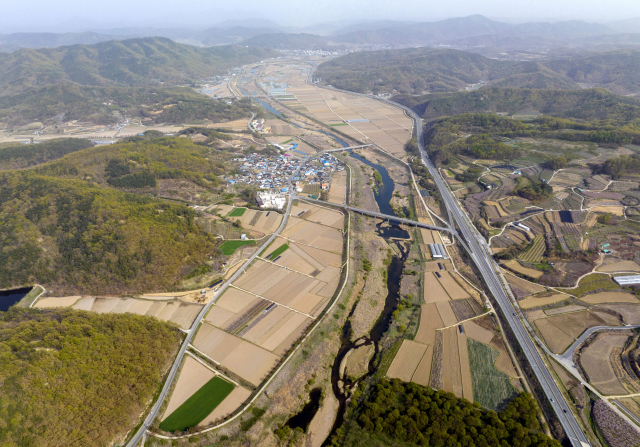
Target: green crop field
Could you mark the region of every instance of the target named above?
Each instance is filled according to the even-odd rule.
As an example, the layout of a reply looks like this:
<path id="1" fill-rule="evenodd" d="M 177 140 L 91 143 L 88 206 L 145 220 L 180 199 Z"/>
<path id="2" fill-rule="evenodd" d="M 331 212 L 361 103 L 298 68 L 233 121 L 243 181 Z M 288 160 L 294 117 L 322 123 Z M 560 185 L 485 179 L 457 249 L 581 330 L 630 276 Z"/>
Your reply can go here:
<path id="1" fill-rule="evenodd" d="M 507 403 L 507 401 L 518 395 L 518 391 L 511 384 L 509 376 L 495 368 L 494 364 L 499 354 L 499 351 L 475 340 L 468 338 L 468 344 L 474 399 L 486 408 L 496 411 Z"/>
<path id="2" fill-rule="evenodd" d="M 247 209 L 245 208 L 236 208 L 231 211 L 231 213 L 227 216 L 232 217 L 239 217 L 243 215 Z"/>
<path id="3" fill-rule="evenodd" d="M 236 240 L 232 241 L 227 241 L 222 244 L 220 248 L 224 254 L 228 256 L 233 254 L 237 249 L 245 245 L 254 245 L 256 241 L 248 240 Z"/>
<path id="4" fill-rule="evenodd" d="M 282 144 L 287 144 L 293 141 L 293 139 L 289 139 L 289 140 L 283 142 Z"/>
<path id="5" fill-rule="evenodd" d="M 268 259 L 273 260 L 276 258 L 289 248 L 289 245 L 285 243 L 272 252 L 271 253 L 269 256 L 270 258 Z"/>
<path id="6" fill-rule="evenodd" d="M 596 273 L 587 276 L 580 280 L 578 287 L 574 289 L 566 289 L 567 292 L 578 297 L 592 291 L 600 289 L 609 290 L 615 290 L 620 288 L 608 275 Z"/>
<path id="7" fill-rule="evenodd" d="M 216 376 L 210 380 L 188 399 L 168 416 L 158 427 L 166 432 L 183 431 L 198 424 L 205 418 L 232 392 L 235 387 L 234 385 Z"/>
<path id="8" fill-rule="evenodd" d="M 525 251 L 519 258 L 528 262 L 537 263 L 541 261 L 546 247 L 545 248 L 544 237 L 540 235 L 535 237 L 533 243 L 532 247 Z"/>

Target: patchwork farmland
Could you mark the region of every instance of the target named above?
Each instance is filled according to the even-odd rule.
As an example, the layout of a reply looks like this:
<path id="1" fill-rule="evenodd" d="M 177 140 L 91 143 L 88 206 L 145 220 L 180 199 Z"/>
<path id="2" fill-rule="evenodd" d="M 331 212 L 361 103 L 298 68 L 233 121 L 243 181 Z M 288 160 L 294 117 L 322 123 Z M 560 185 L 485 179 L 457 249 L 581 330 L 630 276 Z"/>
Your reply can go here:
<path id="1" fill-rule="evenodd" d="M 204 417 L 199 425 L 211 424 L 233 413 L 263 382 L 324 310 L 338 288 L 342 264 L 342 231 L 345 217 L 342 213 L 317 206 L 301 203 L 292 207 L 291 216 L 283 232 L 247 267 L 242 275 L 217 299 L 198 328 L 192 343 L 194 351 L 211 370 L 224 375 L 237 386 Z M 180 414 L 181 405 L 197 393 L 205 384 L 184 386 L 180 383 L 189 383 L 189 370 L 184 369 L 171 398 L 169 408 L 165 411 L 162 423 L 168 428 L 176 411 Z"/>

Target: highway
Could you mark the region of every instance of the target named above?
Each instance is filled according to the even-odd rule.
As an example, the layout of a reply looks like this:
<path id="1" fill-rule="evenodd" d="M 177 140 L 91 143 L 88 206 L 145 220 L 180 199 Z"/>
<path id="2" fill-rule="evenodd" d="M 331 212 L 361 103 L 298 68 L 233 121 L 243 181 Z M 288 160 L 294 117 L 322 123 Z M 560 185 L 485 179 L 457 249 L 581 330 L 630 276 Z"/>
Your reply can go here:
<path id="1" fill-rule="evenodd" d="M 400 104 L 390 101 L 386 101 L 401 108 L 411 115 L 416 122 L 417 139 L 422 160 L 432 176 L 441 195 L 449 214 L 457 224 L 464 239 L 470 256 L 478 268 L 490 291 L 494 297 L 519 343 L 524 354 L 558 418 L 571 444 L 576 447 L 583 447 L 590 446 L 589 442 L 547 368 L 522 322 L 516 315 L 517 311 L 506 292 L 506 284 L 492 255 L 484 239 L 467 219 L 465 214 L 451 193 L 435 166 L 427 155 L 424 145 L 421 119 L 414 111 Z"/>
<path id="2" fill-rule="evenodd" d="M 438 231 L 442 231 L 449 232 L 455 235 L 456 231 L 451 228 L 446 228 L 428 224 L 409 219 L 401 218 L 397 216 L 388 215 L 368 210 L 351 207 L 344 204 L 340 204 L 318 200 L 302 196 L 294 195 L 294 198 L 306 201 L 318 203 L 325 206 L 327 205 L 331 205 L 359 213 L 387 220 L 409 225 L 421 227 Z"/>

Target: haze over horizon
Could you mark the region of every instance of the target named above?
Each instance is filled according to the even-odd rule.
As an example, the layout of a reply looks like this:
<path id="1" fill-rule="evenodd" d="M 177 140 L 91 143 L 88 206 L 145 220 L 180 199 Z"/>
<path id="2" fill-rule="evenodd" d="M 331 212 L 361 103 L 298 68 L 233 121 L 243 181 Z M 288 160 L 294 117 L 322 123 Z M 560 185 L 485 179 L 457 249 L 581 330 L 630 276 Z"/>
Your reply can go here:
<path id="1" fill-rule="evenodd" d="M 276 0 L 267 4 L 254 0 L 246 0 L 239 8 L 229 8 L 228 2 L 193 0 L 179 4 L 165 0 L 154 1 L 144 0 L 134 3 L 116 0 L 100 6 L 76 0 L 65 0 L 53 3 L 40 0 L 26 0 L 22 2 L 5 5 L 0 22 L 2 33 L 25 32 L 72 32 L 129 27 L 191 27 L 195 28 L 212 27 L 223 21 L 257 18 L 272 20 L 287 28 L 303 27 L 324 22 L 341 22 L 375 20 L 433 21 L 476 14 L 480 14 L 496 20 L 513 22 L 580 20 L 602 23 L 640 17 L 640 2 L 628 0 L 612 0 L 606 3 L 593 0 L 567 0 L 562 2 L 543 0 L 525 5 L 501 0 L 488 0 L 480 4 L 470 0 L 457 0 L 427 4 L 416 0 L 404 0 L 393 2 L 355 0 L 347 3 L 336 0 L 327 0 L 310 4 L 289 0 Z"/>

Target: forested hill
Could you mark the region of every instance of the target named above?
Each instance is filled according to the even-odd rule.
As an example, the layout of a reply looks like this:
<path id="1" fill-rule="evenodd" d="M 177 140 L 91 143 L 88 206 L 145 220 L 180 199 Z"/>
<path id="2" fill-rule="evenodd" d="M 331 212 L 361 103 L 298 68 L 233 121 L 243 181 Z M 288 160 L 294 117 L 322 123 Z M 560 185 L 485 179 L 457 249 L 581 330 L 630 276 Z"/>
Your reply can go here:
<path id="1" fill-rule="evenodd" d="M 428 48 L 409 49 L 352 53 L 321 64 L 318 68 L 314 76 L 322 79 L 322 83 L 343 89 L 362 93 L 371 92 L 375 93 L 395 91 L 408 94 L 419 94 L 425 92 L 454 92 L 483 80 L 488 81 L 500 81 L 506 86 L 537 88 L 577 88 L 573 81 L 557 74 L 536 62 L 524 62 L 498 61 L 477 54 L 455 50 L 440 50 Z"/>
<path id="2" fill-rule="evenodd" d="M 10 127 L 18 127 L 35 121 L 50 124 L 79 120 L 93 122 L 99 124 L 116 124 L 123 116 L 148 118 L 147 123 L 166 123 L 179 124 L 191 121 L 207 119 L 216 122 L 222 122 L 249 117 L 251 111 L 255 111 L 255 105 L 248 99 L 235 100 L 228 104 L 228 99 L 220 100 L 207 97 L 189 88 L 183 87 L 103 87 L 60 84 L 56 85 L 30 89 L 24 92 L 0 97 L 0 122 L 5 123 Z"/>
<path id="3" fill-rule="evenodd" d="M 534 62 L 501 61 L 487 58 L 478 54 L 449 49 L 443 50 L 428 48 L 413 48 L 409 49 L 362 52 L 349 54 L 321 64 L 314 75 L 322 79 L 322 83 L 357 92 L 416 94 L 460 91 L 472 84 L 487 82 L 489 86 L 544 89 L 577 89 L 586 86 L 601 87 L 620 94 L 640 93 L 640 50 L 613 51 Z"/>
<path id="4" fill-rule="evenodd" d="M 280 54 L 270 49 L 233 46 L 223 46 L 207 48 L 200 48 L 177 43 L 165 38 L 153 37 L 103 42 L 93 45 L 77 45 L 54 48 L 31 49 L 25 48 L 12 53 L 0 53 L 0 95 L 22 92 L 28 88 L 59 84 L 72 84 L 102 86 L 143 86 L 167 84 L 182 84 L 216 75 L 224 74 L 231 68 L 274 56 Z"/>
<path id="5" fill-rule="evenodd" d="M 640 118 L 640 100 L 633 98 L 616 95 L 603 89 L 566 90 L 501 88 L 484 88 L 472 91 L 451 94 L 412 96 L 408 95 L 395 97 L 392 99 L 414 109 L 426 120 L 432 120 L 442 116 L 453 116 L 463 113 L 504 113 L 509 115 L 518 114 L 542 114 L 587 120 L 602 119 L 613 119 L 627 122 Z"/>
<path id="6" fill-rule="evenodd" d="M 397 380 L 389 381 L 385 379 L 376 384 L 373 391 L 356 409 L 352 419 L 347 421 L 331 438 L 331 446 L 359 447 L 366 446 L 499 446 L 560 447 L 560 443 L 542 433 L 537 418 L 537 404 L 531 395 L 524 393 L 514 399 L 499 413 L 482 409 L 479 404 L 458 398 L 451 393 Z M 354 401 L 360 397 L 361 391 L 356 391 Z"/>
<path id="7" fill-rule="evenodd" d="M 162 375 L 172 360 L 181 337 L 178 329 L 156 319 L 128 314 L 101 314 L 69 310 L 39 310 L 12 308 L 0 316 L 0 394 L 2 401 L 0 408 L 0 437 L 3 445 L 28 447 L 53 446 L 103 447 L 121 441 L 138 422 L 140 415 L 162 382 Z"/>
<path id="8" fill-rule="evenodd" d="M 336 44 L 331 44 L 327 38 L 311 34 L 299 33 L 301 34 L 270 33 L 261 35 L 253 36 L 240 42 L 239 45 L 243 45 L 267 48 L 287 50 L 301 49 L 306 50 L 329 50 L 335 48 Z"/>
<path id="9" fill-rule="evenodd" d="M 185 205 L 168 202 L 152 197 L 165 179 L 178 179 L 202 191 L 212 190 L 219 183 L 215 173 L 226 172 L 223 162 L 217 161 L 213 149 L 193 144 L 189 138 L 139 139 L 110 146 L 98 146 L 73 152 L 60 159 L 29 170 L 0 172 L 0 270 L 0 289 L 36 283 L 42 284 L 54 294 L 125 294 L 152 291 L 170 290 L 192 270 L 202 265 L 216 250 L 216 240 L 195 225 L 195 211 Z"/>

